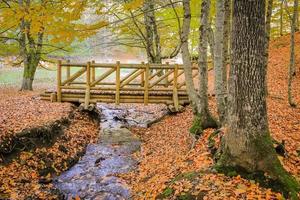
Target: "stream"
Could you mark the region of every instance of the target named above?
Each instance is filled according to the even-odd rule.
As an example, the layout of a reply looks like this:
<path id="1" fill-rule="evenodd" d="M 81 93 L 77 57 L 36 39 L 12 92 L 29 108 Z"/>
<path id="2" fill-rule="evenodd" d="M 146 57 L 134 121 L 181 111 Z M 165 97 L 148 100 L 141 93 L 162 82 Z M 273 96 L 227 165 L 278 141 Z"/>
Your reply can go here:
<path id="1" fill-rule="evenodd" d="M 61 191 L 64 195 L 65 199 L 70 199 L 77 196 L 81 199 L 112 200 L 131 199 L 131 192 L 129 186 L 117 175 L 127 173 L 137 168 L 138 163 L 133 157 L 133 153 L 140 149 L 141 142 L 139 138 L 130 132 L 129 127 L 134 126 L 146 127 L 155 122 L 167 114 L 165 106 L 131 106 L 127 105 L 123 106 L 116 106 L 108 104 L 98 104 L 97 108 L 100 112 L 100 131 L 98 143 L 88 145 L 84 156 L 80 159 L 78 163 L 55 179 L 54 182 L 55 187 Z"/>

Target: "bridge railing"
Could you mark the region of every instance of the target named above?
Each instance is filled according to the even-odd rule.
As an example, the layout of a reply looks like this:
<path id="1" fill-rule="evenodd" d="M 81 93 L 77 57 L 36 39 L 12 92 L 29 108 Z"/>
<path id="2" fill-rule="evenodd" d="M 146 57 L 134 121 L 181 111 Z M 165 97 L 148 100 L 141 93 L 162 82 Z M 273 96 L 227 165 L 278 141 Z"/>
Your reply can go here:
<path id="1" fill-rule="evenodd" d="M 114 92 L 114 103 L 119 104 L 121 95 L 127 95 L 129 97 L 131 92 L 139 92 L 143 94 L 143 103 L 147 105 L 149 102 L 149 94 L 155 92 L 159 93 L 160 92 L 170 93 L 173 97 L 172 99 L 174 104 L 175 109 L 178 109 L 179 104 L 178 93 L 182 92 L 186 92 L 183 65 L 165 63 L 167 64 L 151 64 L 142 62 L 141 64 L 123 64 L 119 62 L 112 64 L 90 62 L 84 63 L 73 63 L 58 61 L 57 78 L 57 91 L 56 98 L 58 102 L 62 102 L 62 91 L 69 90 L 80 90 L 85 92 L 84 105 L 87 109 L 91 100 L 91 92 L 96 91 L 109 91 Z M 193 66 L 192 71 L 195 78 L 198 74 L 198 66 Z M 151 102 L 155 102 L 156 100 L 152 98 Z M 162 102 L 158 98 L 156 102 Z M 128 93 L 123 94 L 124 90 Z"/>

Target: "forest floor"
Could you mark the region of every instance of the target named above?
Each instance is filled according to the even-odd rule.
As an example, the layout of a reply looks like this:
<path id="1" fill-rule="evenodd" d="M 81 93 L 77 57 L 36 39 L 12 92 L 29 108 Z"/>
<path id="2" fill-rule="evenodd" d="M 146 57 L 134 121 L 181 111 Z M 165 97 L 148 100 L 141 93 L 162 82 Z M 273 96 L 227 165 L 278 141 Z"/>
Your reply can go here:
<path id="1" fill-rule="evenodd" d="M 96 122 L 89 115 L 80 113 L 70 104 L 66 103 L 60 104 L 41 101 L 37 98 L 40 91 L 22 93 L 15 88 L 7 87 L 0 87 L 0 199 L 57 199 L 59 195 L 53 188 L 51 180 L 52 174 L 59 174 L 74 164 L 82 154 L 87 144 L 95 142 L 98 137 L 99 128 Z M 282 195 L 278 192 L 260 186 L 256 181 L 244 179 L 234 174 L 230 177 L 217 173 L 213 169 L 213 161 L 208 145 L 208 138 L 214 130 L 206 130 L 198 141 L 194 141 L 188 132 L 192 122 L 192 112 L 188 106 L 184 112 L 167 117 L 148 128 L 132 128 L 132 131 L 140 137 L 143 143 L 140 151 L 135 156 L 139 163 L 137 170 L 129 174 L 121 175 L 131 187 L 134 195 L 134 199 L 231 199 L 282 199 Z M 293 86 L 294 101 L 298 104 L 298 108 L 292 108 L 288 105 L 287 96 L 287 80 L 289 57 L 289 35 L 280 38 L 270 43 L 270 54 L 268 76 L 269 96 L 267 101 L 268 109 L 269 124 L 272 136 L 278 141 L 284 140 L 288 156 L 279 158 L 287 170 L 300 180 L 300 92 L 300 58 L 300 33 L 296 34 L 297 75 L 294 79 Z M 210 97 L 210 109 L 216 115 L 214 97 Z M 47 132 L 48 129 L 55 132 L 56 136 L 40 135 L 41 130 Z M 12 152 L 14 156 L 5 156 Z M 31 139 L 37 136 L 40 140 Z"/>
<path id="2" fill-rule="evenodd" d="M 147 129 L 134 129 L 135 133 L 140 136 L 143 142 L 141 150 L 136 156 L 140 163 L 137 171 L 130 174 L 124 177 L 131 186 L 134 191 L 135 199 L 152 199 L 156 198 L 177 199 L 282 199 L 282 194 L 263 187 L 253 180 L 247 180 L 237 176 L 230 177 L 217 173 L 212 169 L 213 165 L 213 160 L 208 145 L 208 138 L 214 130 L 206 130 L 198 141 L 196 141 L 194 148 L 191 150 L 192 142 L 189 133 L 189 129 L 192 123 L 192 113 L 190 107 L 182 113 L 167 118 L 161 121 Z M 279 157 L 286 169 L 300 181 L 300 103 L 300 33 L 296 33 L 296 59 L 297 75 L 294 79 L 293 86 L 294 101 L 298 104 L 298 108 L 293 108 L 289 106 L 287 98 L 287 91 L 289 56 L 289 34 L 271 42 L 270 47 L 270 56 L 268 68 L 268 80 L 269 96 L 267 101 L 269 124 L 272 137 L 280 142 L 284 140 L 287 153 L 287 157 Z M 210 108 L 214 114 L 216 109 L 214 98 L 210 98 Z"/>
<path id="3" fill-rule="evenodd" d="M 87 144 L 95 142 L 98 138 L 99 132 L 98 123 L 87 114 L 79 113 L 70 103 L 52 103 L 39 100 L 39 91 L 31 92 L 20 92 L 15 88 L 0 88 L 0 108 L 1 112 L 0 117 L 0 199 L 58 199 L 59 194 L 54 188 L 52 184 L 52 176 L 59 174 L 75 164 L 83 153 Z"/>

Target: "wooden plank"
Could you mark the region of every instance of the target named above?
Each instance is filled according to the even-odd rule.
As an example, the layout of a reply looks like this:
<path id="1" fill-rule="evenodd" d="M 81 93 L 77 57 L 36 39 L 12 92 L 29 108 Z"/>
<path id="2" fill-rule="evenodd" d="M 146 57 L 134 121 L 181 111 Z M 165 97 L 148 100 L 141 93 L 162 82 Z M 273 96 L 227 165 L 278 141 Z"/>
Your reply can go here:
<path id="1" fill-rule="evenodd" d="M 91 65 L 92 66 L 90 66 L 92 71 L 91 72 L 92 76 L 91 74 L 91 82 L 94 82 L 95 80 L 96 72 L 96 68 L 95 67 Z M 95 64 L 95 63 L 94 59 L 91 63 L 91 64 Z"/>
<path id="2" fill-rule="evenodd" d="M 145 77 L 145 70 L 143 69 L 142 68 L 143 72 L 141 75 L 141 84 L 140 82 L 141 87 L 144 87 Z M 143 62 L 141 64 L 143 67 L 145 63 Z"/>
<path id="3" fill-rule="evenodd" d="M 86 72 L 86 87 L 85 96 L 84 105 L 84 109 L 88 109 L 88 107 L 90 103 L 90 84 L 91 80 L 90 79 L 91 77 L 90 72 L 91 74 L 91 69 L 90 67 L 91 63 L 89 62 L 87 63 Z"/>
<path id="4" fill-rule="evenodd" d="M 62 74 L 61 73 L 62 69 L 61 71 L 62 65 L 61 67 L 62 61 L 60 60 L 58 61 L 57 70 L 57 101 L 60 102 L 61 102 L 61 93 L 62 95 L 61 91 L 62 93 L 61 84 L 62 86 L 61 79 L 62 77 L 61 76 Z"/>
<path id="5" fill-rule="evenodd" d="M 67 85 L 71 84 L 71 82 L 75 80 L 77 78 L 81 76 L 86 70 L 86 68 L 84 68 L 78 71 L 74 74 L 68 79 L 64 81 L 61 85 Z"/>
<path id="6" fill-rule="evenodd" d="M 156 81 L 152 83 L 149 87 L 150 88 L 151 88 L 162 81 L 164 79 L 168 76 L 173 73 L 174 70 L 170 70 L 162 76 L 160 77 L 156 80 L 154 80 Z"/>
<path id="7" fill-rule="evenodd" d="M 116 66 L 116 89 L 115 100 L 115 104 L 118 105 L 120 104 L 120 63 L 121 62 L 117 61 Z"/>
<path id="8" fill-rule="evenodd" d="M 149 78 L 149 80 L 152 80 L 154 77 L 163 72 L 163 70 L 161 69 L 152 74 L 151 75 Z"/>
<path id="9" fill-rule="evenodd" d="M 178 65 L 175 65 L 174 75 L 173 88 L 173 98 L 174 106 L 176 111 L 179 111 L 179 106 L 178 95 L 177 86 L 178 70 Z"/>
<path id="10" fill-rule="evenodd" d="M 67 66 L 66 71 L 66 79 L 68 80 L 70 78 L 71 74 L 71 66 Z M 70 60 L 67 60 L 67 63 L 70 63 Z"/>
<path id="11" fill-rule="evenodd" d="M 95 86 L 97 84 L 101 81 L 105 79 L 106 78 L 116 70 L 115 66 L 114 68 L 111 69 L 107 71 L 94 81 L 91 83 L 91 87 Z"/>
<path id="12" fill-rule="evenodd" d="M 141 69 L 136 69 L 134 70 L 130 73 L 125 76 L 121 81 L 122 84 L 125 80 L 126 82 L 126 78 L 127 79 Z"/>
<path id="13" fill-rule="evenodd" d="M 144 92 L 144 104 L 147 105 L 148 105 L 149 99 L 149 75 L 150 73 L 149 64 L 145 65 L 146 68 L 145 69 L 145 77 Z"/>
<path id="14" fill-rule="evenodd" d="M 169 76 L 167 76 L 164 81 L 164 86 L 167 87 L 169 86 Z M 164 73 L 166 73 L 170 70 L 168 69 L 166 69 L 165 68 Z M 166 65 L 169 66 L 169 62 L 166 62 Z"/>
<path id="15" fill-rule="evenodd" d="M 122 88 L 128 84 L 133 80 L 139 76 L 139 75 L 143 73 L 143 71 L 141 70 L 139 70 L 134 74 L 121 84 L 121 88 Z"/>

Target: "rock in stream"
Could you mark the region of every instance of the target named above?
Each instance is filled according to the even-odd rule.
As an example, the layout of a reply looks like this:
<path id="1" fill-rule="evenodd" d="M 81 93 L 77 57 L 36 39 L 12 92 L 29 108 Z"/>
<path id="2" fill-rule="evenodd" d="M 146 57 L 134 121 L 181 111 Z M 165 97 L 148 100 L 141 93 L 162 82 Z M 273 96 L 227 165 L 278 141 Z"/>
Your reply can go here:
<path id="1" fill-rule="evenodd" d="M 154 110 L 149 106 L 138 109 L 138 107 L 124 106 L 116 106 L 105 104 L 100 104 L 96 106 L 101 111 L 100 122 L 100 138 L 98 143 L 88 145 L 85 154 L 78 163 L 55 179 L 54 183 L 55 187 L 63 193 L 66 199 L 74 198 L 76 195 L 82 199 L 111 200 L 131 199 L 131 194 L 130 189 L 125 182 L 121 178 L 117 177 L 118 174 L 127 173 L 136 168 L 138 163 L 132 156 L 132 154 L 140 149 L 140 142 L 139 138 L 132 134 L 126 127 L 131 126 L 147 126 L 167 114 L 165 106 L 155 107 Z"/>

